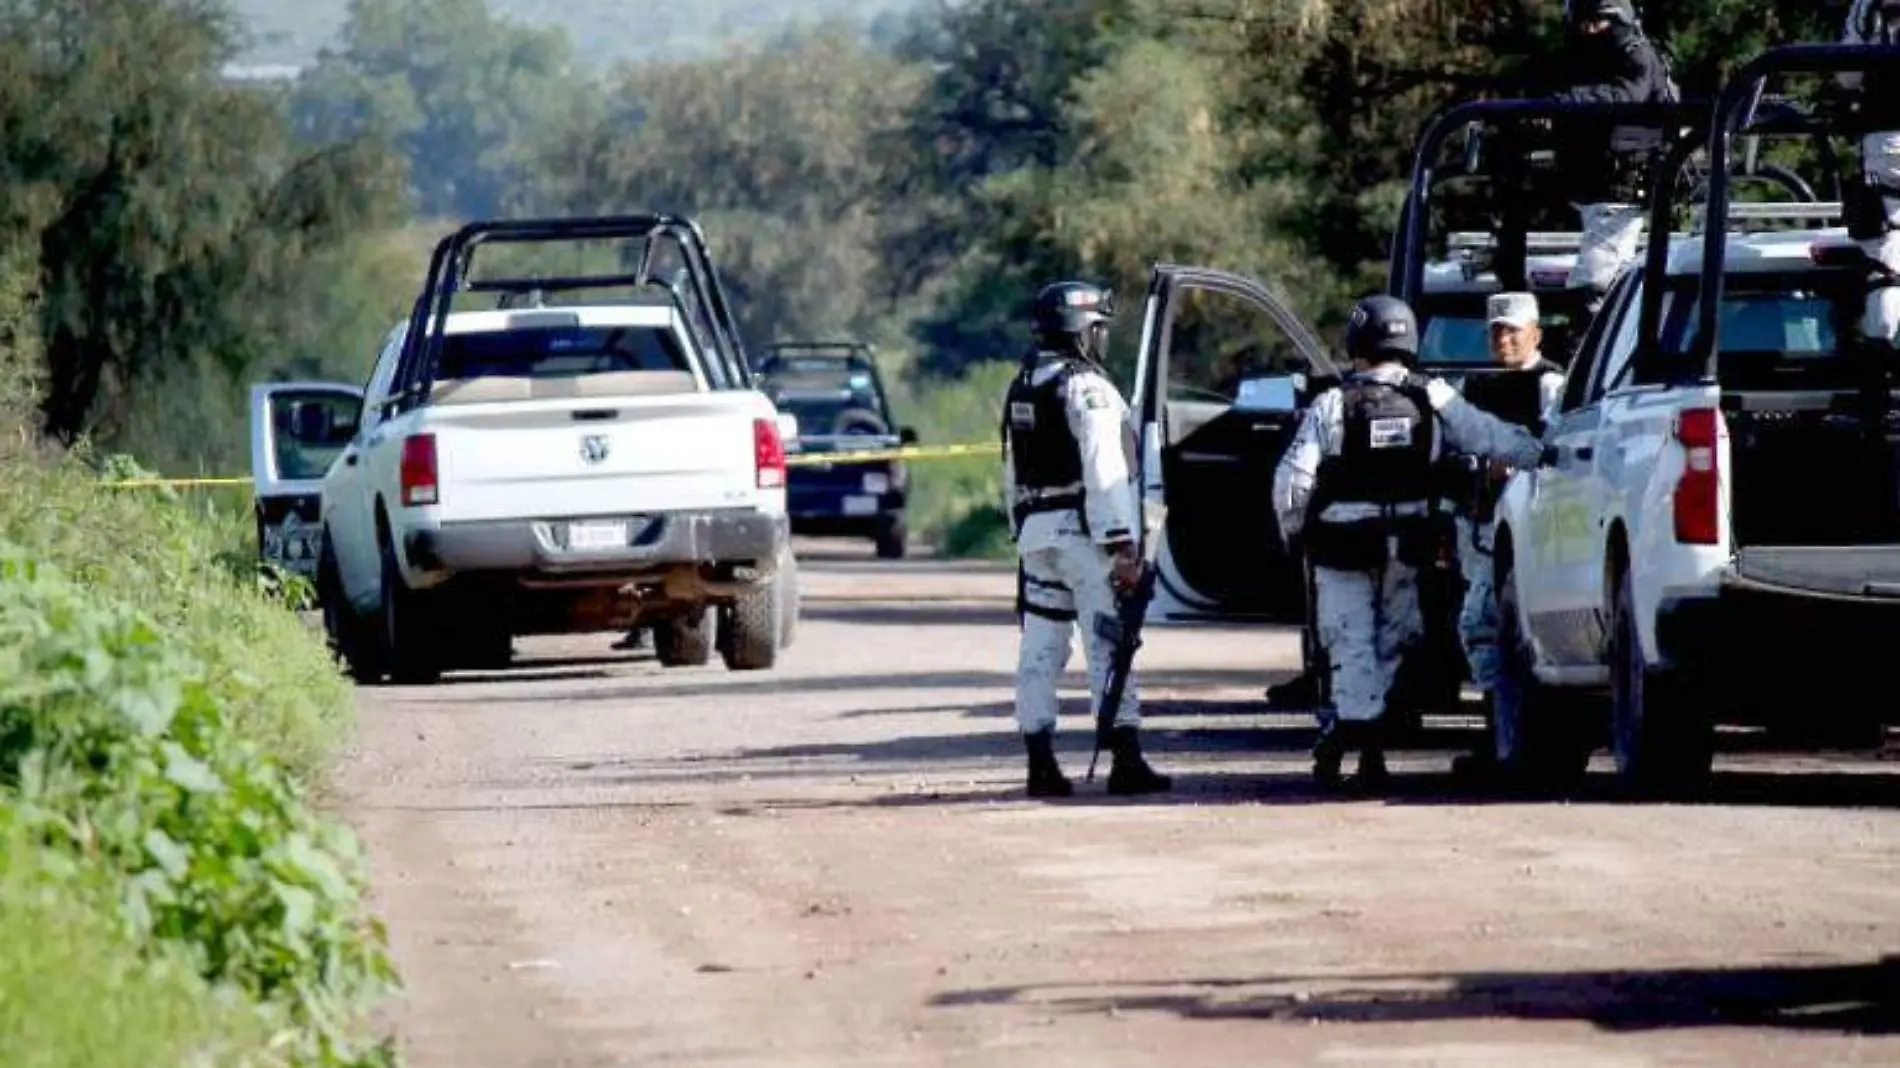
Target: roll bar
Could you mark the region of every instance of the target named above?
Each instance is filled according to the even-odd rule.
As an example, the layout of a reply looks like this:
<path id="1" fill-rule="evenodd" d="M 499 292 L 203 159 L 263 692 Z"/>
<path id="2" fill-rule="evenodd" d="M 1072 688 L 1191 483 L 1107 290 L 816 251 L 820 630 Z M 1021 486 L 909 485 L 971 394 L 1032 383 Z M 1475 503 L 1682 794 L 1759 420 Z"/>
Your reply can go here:
<path id="1" fill-rule="evenodd" d="M 1719 347 L 1719 310 L 1725 287 L 1727 241 L 1732 179 L 1728 172 L 1732 137 L 1756 127 L 1769 78 L 1777 75 L 1794 74 L 1832 75 L 1884 71 L 1900 80 L 1900 47 L 1852 45 L 1793 45 L 1770 49 L 1749 62 L 1728 81 L 1718 97 L 1706 134 L 1710 176 L 1705 218 L 1722 222 L 1703 226 L 1697 327 L 1689 358 L 1705 379 L 1713 376 Z M 1836 116 L 1819 111 L 1797 114 L 1791 123 L 1787 111 L 1777 111 L 1758 131 L 1788 134 L 1824 135 L 1847 126 Z M 1660 286 L 1645 286 L 1640 337 L 1658 338 Z M 1667 265 L 1667 242 L 1654 242 L 1646 265 L 1652 278 L 1662 277 Z M 1657 189 L 1650 222 L 1667 221 L 1673 208 L 1667 190 Z"/>
<path id="2" fill-rule="evenodd" d="M 1461 102 L 1445 106 L 1428 118 L 1414 154 L 1410 187 L 1389 257 L 1387 293 L 1414 304 L 1422 293 L 1429 220 L 1437 174 L 1437 160 L 1446 143 L 1459 132 L 1489 124 L 1520 126 L 1531 121 L 1549 120 L 1554 123 L 1608 120 L 1629 125 L 1656 127 L 1662 134 L 1665 147 L 1703 122 L 1708 112 L 1707 102 L 1625 104 L 1577 103 L 1547 99 L 1505 99 Z"/>
<path id="3" fill-rule="evenodd" d="M 433 250 L 424 285 L 412 307 L 389 402 L 397 412 L 427 403 L 442 349 L 447 319 L 456 292 L 526 292 L 532 290 L 572 290 L 656 284 L 673 288 L 650 277 L 656 243 L 668 240 L 677 246 L 686 265 L 687 286 L 704 311 L 713 334 L 709 358 L 722 366 L 719 377 L 742 389 L 754 386 L 750 361 L 699 225 L 688 217 L 656 213 L 622 215 L 475 221 L 443 237 Z M 569 276 L 549 279 L 513 278 L 471 279 L 470 270 L 475 250 L 488 245 L 548 244 L 637 238 L 642 242 L 638 259 L 631 273 Z"/>

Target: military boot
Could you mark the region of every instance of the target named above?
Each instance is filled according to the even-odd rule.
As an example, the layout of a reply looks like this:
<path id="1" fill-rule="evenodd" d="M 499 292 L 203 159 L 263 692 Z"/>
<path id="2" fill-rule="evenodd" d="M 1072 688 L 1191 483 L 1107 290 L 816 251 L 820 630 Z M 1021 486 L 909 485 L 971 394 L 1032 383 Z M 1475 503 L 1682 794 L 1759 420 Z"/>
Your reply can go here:
<path id="1" fill-rule="evenodd" d="M 1171 789 L 1172 779 L 1155 771 L 1145 760 L 1141 752 L 1138 729 L 1132 726 L 1116 727 L 1111 736 L 1111 747 L 1113 762 L 1107 785 L 1109 793 L 1115 795 L 1136 795 L 1165 792 Z"/>
<path id="2" fill-rule="evenodd" d="M 1355 788 L 1362 790 L 1378 790 L 1384 788 L 1390 779 L 1385 757 L 1385 751 L 1390 725 L 1386 717 L 1382 716 L 1379 720 L 1363 726 L 1364 738 L 1361 745 L 1357 771 L 1353 781 Z"/>
<path id="3" fill-rule="evenodd" d="M 1054 728 L 1047 728 L 1041 731 L 1024 735 L 1028 756 L 1027 792 L 1030 798 L 1057 798 L 1073 796 L 1073 786 L 1063 773 L 1055 756 L 1053 742 Z"/>
<path id="4" fill-rule="evenodd" d="M 1315 743 L 1312 752 L 1314 779 L 1319 786 L 1330 789 L 1339 783 L 1346 746 L 1341 735 L 1344 728 L 1342 721 L 1335 717 L 1325 723 Z"/>

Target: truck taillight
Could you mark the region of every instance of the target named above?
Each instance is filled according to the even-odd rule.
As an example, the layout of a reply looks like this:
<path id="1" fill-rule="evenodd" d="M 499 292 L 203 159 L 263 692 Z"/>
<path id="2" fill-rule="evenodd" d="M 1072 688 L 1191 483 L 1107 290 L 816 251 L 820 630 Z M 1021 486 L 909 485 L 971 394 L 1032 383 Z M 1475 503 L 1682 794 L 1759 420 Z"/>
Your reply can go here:
<path id="1" fill-rule="evenodd" d="M 757 419 L 754 423 L 756 483 L 758 488 L 780 488 L 786 484 L 786 453 L 775 419 Z"/>
<path id="2" fill-rule="evenodd" d="M 1719 522 L 1719 474 L 1717 456 L 1718 411 L 1712 408 L 1694 408 L 1678 412 L 1673 434 L 1684 450 L 1684 468 L 1674 492 L 1673 503 L 1675 536 L 1678 543 L 1708 545 L 1718 544 Z"/>
<path id="3" fill-rule="evenodd" d="M 402 504 L 406 506 L 437 505 L 439 501 L 438 469 L 435 436 L 430 433 L 410 435 L 404 440 L 400 461 L 399 483 Z"/>

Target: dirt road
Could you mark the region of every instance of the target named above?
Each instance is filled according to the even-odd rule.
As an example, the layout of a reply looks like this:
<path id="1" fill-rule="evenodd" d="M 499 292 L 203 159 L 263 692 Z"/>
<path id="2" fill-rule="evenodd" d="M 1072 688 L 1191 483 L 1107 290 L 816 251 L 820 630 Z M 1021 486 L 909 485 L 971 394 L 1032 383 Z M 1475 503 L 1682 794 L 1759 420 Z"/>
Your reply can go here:
<path id="1" fill-rule="evenodd" d="M 1305 778 L 1311 721 L 1262 715 L 1259 690 L 1297 665 L 1290 632 L 1154 629 L 1143 653 L 1152 751 L 1180 788 L 1159 803 L 1110 802 L 1097 782 L 1068 804 L 1019 801 L 1020 753 L 1008 715 L 1015 634 L 1006 572 L 836 558 L 805 563 L 805 622 L 783 668 L 764 674 L 662 670 L 642 655 L 606 653 L 604 640 L 523 642 L 524 667 L 420 688 L 364 690 L 361 740 L 344 773 L 353 818 L 368 838 L 381 908 L 411 988 L 394 1018 L 418 1066 L 843 1065 L 1393 1065 L 1600 1066 L 1900 1064 L 1900 764 L 1729 753 L 1715 802 L 1694 806 L 1500 804 L 1448 792 L 1445 753 L 1399 754 L 1396 796 L 1378 801 L 1317 798 Z M 1079 697 L 1063 739 L 1066 766 L 1080 780 L 1089 733 Z"/>

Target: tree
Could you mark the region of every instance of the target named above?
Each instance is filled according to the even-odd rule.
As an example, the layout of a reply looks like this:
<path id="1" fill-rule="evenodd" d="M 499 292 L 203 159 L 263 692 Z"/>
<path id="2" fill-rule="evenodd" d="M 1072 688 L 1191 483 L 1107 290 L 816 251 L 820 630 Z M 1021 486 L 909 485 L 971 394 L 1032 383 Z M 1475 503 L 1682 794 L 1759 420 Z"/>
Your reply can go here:
<path id="1" fill-rule="evenodd" d="M 38 316 L 47 370 L 42 401 L 47 433 L 68 441 L 87 428 L 104 389 L 125 388 L 159 365 L 204 351 L 234 370 L 256 353 L 242 329 L 252 313 L 246 297 L 278 271 L 377 216 L 377 194 L 391 172 L 372 145 L 344 145 L 302 155 L 291 148 L 277 99 L 221 83 L 214 74 L 232 48 L 223 8 L 206 0 L 102 0 L 78 6 L 56 0 L 5 0 L 0 7 L 0 119 L 8 130 L 0 179 L 7 245 L 28 251 L 39 278 Z"/>
<path id="2" fill-rule="evenodd" d="M 306 141 L 322 143 L 377 133 L 399 146 L 409 161 L 415 204 L 422 213 L 467 219 L 496 215 L 508 205 L 510 189 L 525 177 L 523 148 L 534 131 L 586 98 L 585 86 L 573 71 L 570 45 L 563 30 L 530 27 L 495 16 L 485 0 L 351 0 L 339 47 L 322 51 L 315 66 L 300 79 L 291 105 L 296 130 Z"/>
<path id="3" fill-rule="evenodd" d="M 878 197 L 885 175 L 867 146 L 904 118 L 918 84 L 908 65 L 872 50 L 850 26 L 832 23 L 797 30 L 765 48 L 731 52 L 717 59 L 652 64 L 625 70 L 598 111 L 571 124 L 545 148 L 531 189 L 538 209 L 568 213 L 651 210 L 690 214 L 702 221 L 745 331 L 750 338 L 871 332 L 886 309 L 872 298 L 880 265 L 873 243 L 877 220 L 898 205 Z"/>

